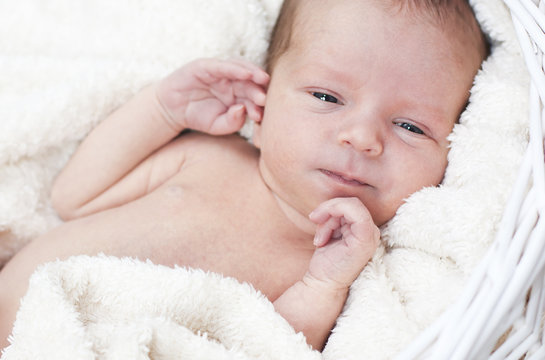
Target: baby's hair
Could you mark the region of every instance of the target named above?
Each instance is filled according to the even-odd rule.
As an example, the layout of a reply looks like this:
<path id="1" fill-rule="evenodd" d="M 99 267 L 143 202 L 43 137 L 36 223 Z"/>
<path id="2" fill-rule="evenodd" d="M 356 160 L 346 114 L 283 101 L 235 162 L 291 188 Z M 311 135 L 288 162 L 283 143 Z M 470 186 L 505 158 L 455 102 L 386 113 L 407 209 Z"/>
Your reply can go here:
<path id="1" fill-rule="evenodd" d="M 297 12 L 299 8 L 300 0 L 285 0 L 282 5 L 275 25 L 272 32 L 265 63 L 266 69 L 269 74 L 271 74 L 274 66 L 279 57 L 286 52 L 290 44 L 292 37 L 292 33 Z"/>
<path id="2" fill-rule="evenodd" d="M 417 15 L 423 15 L 438 25 L 443 25 L 450 19 L 454 18 L 461 19 L 468 23 L 474 23 L 474 15 L 472 9 L 467 0 L 392 0 L 386 1 L 382 0 L 377 2 L 384 5 L 388 9 L 397 10 L 401 12 L 405 11 Z"/>
<path id="3" fill-rule="evenodd" d="M 381 6 L 390 12 L 411 15 L 422 18 L 415 20 L 427 20 L 442 29 L 447 25 L 453 23 L 456 25 L 455 29 L 468 32 L 475 42 L 481 53 L 483 59 L 487 56 L 488 48 L 485 38 L 476 20 L 472 9 L 467 0 L 349 0 L 352 1 L 370 1 Z M 272 33 L 266 60 L 266 70 L 271 73 L 279 57 L 285 53 L 288 49 L 292 40 L 294 27 L 301 5 L 306 2 L 320 1 L 322 0 L 285 0 L 282 6 L 276 23 Z"/>

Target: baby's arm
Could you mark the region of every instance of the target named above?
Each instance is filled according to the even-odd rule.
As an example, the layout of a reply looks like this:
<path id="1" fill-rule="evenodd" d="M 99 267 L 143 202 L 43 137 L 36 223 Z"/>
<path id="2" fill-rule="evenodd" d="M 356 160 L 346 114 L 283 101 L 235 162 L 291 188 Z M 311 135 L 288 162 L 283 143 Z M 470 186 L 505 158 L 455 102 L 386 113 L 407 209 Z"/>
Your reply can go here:
<path id="1" fill-rule="evenodd" d="M 310 215 L 310 219 L 317 224 L 317 228 L 314 243 L 317 247 L 310 263 L 309 268 L 303 279 L 286 290 L 274 303 L 276 309 L 297 331 L 301 331 L 305 334 L 308 343 L 318 350 L 322 349 L 341 311 L 347 297 L 349 287 L 373 255 L 379 243 L 380 232 L 374 223 L 368 211 L 358 198 L 336 198 L 323 203 Z"/>
<path id="2" fill-rule="evenodd" d="M 244 61 L 225 61 L 205 59 L 192 62 L 174 72 L 157 84 L 144 89 L 128 102 L 99 124 L 83 142 L 55 182 L 52 192 L 52 203 L 61 216 L 66 219 L 78 217 L 124 204 L 145 194 L 151 190 L 149 182 L 155 158 L 168 153 L 175 164 L 168 166 L 172 171 L 162 170 L 160 181 L 154 180 L 155 188 L 179 170 L 183 162 L 183 155 L 176 149 L 160 149 L 187 128 L 217 135 L 237 132 L 243 124 L 246 112 L 251 119 L 260 122 L 265 99 L 265 88 L 269 79 L 268 75 L 258 67 Z"/>

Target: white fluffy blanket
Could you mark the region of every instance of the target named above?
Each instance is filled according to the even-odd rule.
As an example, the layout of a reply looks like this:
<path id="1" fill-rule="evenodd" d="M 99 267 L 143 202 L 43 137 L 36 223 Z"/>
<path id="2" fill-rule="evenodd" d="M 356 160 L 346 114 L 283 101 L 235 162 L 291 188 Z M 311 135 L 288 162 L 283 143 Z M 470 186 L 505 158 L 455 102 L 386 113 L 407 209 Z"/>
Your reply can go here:
<path id="1" fill-rule="evenodd" d="M 82 256 L 50 264 L 33 276 L 29 292 L 23 303 L 17 322 L 15 342 L 2 359 L 126 359 L 238 359 L 285 359 L 320 360 L 320 353 L 310 351 L 303 334 L 296 334 L 287 322 L 275 312 L 272 304 L 251 287 L 215 274 L 207 274 L 199 270 L 173 269 L 127 259 Z M 37 322 L 35 314 L 40 314 Z"/>
<path id="2" fill-rule="evenodd" d="M 16 2 L 0 1 L 0 264 L 4 263 L 23 245 L 60 222 L 47 200 L 52 180 L 85 135 L 110 112 L 147 83 L 156 80 L 186 61 L 203 56 L 242 56 L 259 63 L 263 60 L 267 39 L 281 0 L 143 0 L 121 1 L 20 0 Z M 326 359 L 392 358 L 456 298 L 469 274 L 491 243 L 528 137 L 526 128 L 528 80 L 506 7 L 498 0 L 472 0 L 478 18 L 493 44 L 493 52 L 476 79 L 469 106 L 451 137 L 452 144 L 446 176 L 441 187 L 424 189 L 410 197 L 383 231 L 383 247 L 353 285 L 347 303 L 322 356 Z M 35 273 L 16 322 L 11 345 L 1 359 L 171 358 L 206 359 L 312 359 L 319 358 L 274 310 L 271 304 L 248 286 L 217 275 L 183 269 L 172 269 L 126 259 L 77 257 L 65 262 L 48 264 Z"/>

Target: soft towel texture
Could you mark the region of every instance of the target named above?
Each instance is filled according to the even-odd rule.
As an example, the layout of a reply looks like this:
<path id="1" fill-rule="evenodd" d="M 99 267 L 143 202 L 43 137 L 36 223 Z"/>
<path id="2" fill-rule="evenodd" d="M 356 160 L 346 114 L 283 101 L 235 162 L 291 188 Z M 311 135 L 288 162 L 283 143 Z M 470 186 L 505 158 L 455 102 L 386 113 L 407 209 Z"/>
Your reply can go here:
<path id="1" fill-rule="evenodd" d="M 303 335 L 296 335 L 288 323 L 274 311 L 272 304 L 249 286 L 216 274 L 207 274 L 199 270 L 175 269 L 124 259 L 81 256 L 66 261 L 48 264 L 34 276 L 27 296 L 23 302 L 15 330 L 16 340 L 1 359 L 95 359 L 97 355 L 102 359 L 249 359 L 287 359 L 316 360 L 321 358 L 318 352 L 310 350 Z"/>
<path id="2" fill-rule="evenodd" d="M 0 264 L 4 262 L 24 244 L 60 222 L 47 201 L 52 180 L 79 142 L 97 123 L 144 85 L 161 77 L 183 63 L 201 56 L 242 57 L 262 63 L 269 33 L 281 0 L 159 0 L 74 2 L 67 0 L 23 0 L 16 2 L 0 2 Z M 410 197 L 383 231 L 383 246 L 353 285 L 346 305 L 322 356 L 326 359 L 392 358 L 456 298 L 469 274 L 490 245 L 527 141 L 527 109 L 528 79 L 507 9 L 499 0 L 472 0 L 473 7 L 494 48 L 477 77 L 469 106 L 451 136 L 452 144 L 447 172 L 441 187 L 424 189 Z M 275 312 L 269 302 L 245 285 L 215 275 L 104 257 L 82 257 L 46 266 L 36 273 L 17 319 L 12 348 L 1 359 L 71 358 L 158 358 L 186 354 L 189 359 L 220 358 L 313 359 L 317 357 Z"/>

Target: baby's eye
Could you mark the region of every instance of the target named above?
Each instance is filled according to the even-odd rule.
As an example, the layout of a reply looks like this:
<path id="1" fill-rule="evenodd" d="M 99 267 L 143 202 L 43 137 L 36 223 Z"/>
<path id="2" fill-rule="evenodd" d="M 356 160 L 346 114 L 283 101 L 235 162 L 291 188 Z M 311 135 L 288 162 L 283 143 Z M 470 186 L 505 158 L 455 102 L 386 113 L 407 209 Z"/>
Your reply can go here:
<path id="1" fill-rule="evenodd" d="M 315 97 L 325 102 L 338 103 L 339 103 L 339 100 L 335 97 L 331 95 L 319 92 L 312 92 L 311 94 Z"/>
<path id="2" fill-rule="evenodd" d="M 404 128 L 404 129 L 417 134 L 423 135 L 424 133 L 421 129 L 414 125 L 410 123 L 404 122 L 399 122 L 395 124 L 400 127 Z"/>

